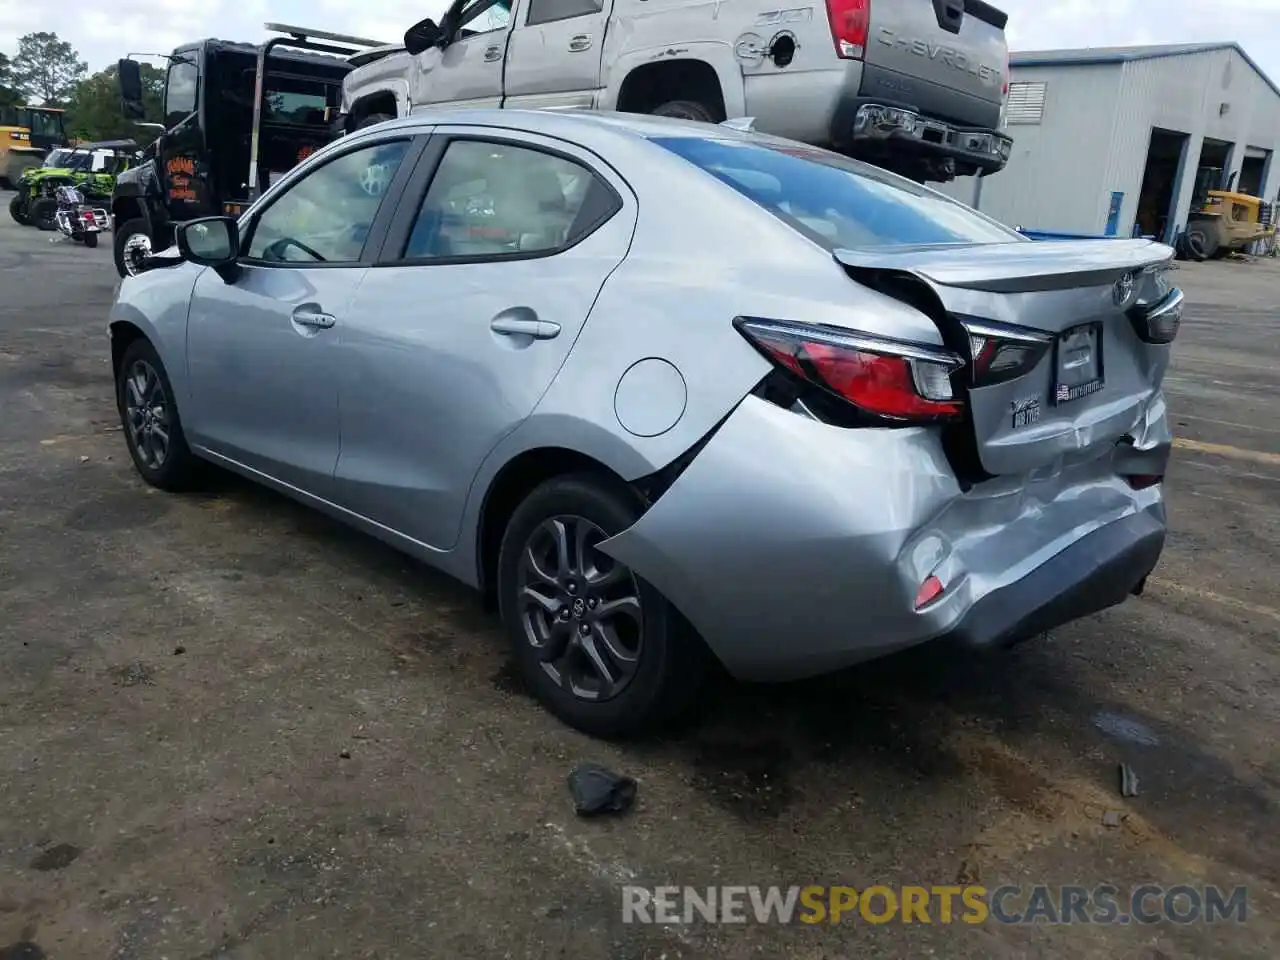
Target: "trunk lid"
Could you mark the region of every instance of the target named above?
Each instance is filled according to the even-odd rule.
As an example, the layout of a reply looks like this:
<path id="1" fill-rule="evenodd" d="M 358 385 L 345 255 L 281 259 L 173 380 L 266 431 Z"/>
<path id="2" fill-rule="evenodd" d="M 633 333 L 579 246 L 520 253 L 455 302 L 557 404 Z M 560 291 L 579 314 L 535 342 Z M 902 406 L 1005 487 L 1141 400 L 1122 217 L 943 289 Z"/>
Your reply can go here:
<path id="1" fill-rule="evenodd" d="M 857 279 L 886 292 L 901 291 L 903 277 L 924 285 L 936 298 L 937 304 L 909 296 L 913 305 L 932 313 L 949 345 L 966 358 L 965 386 L 969 420 L 980 466 L 990 475 L 1023 474 L 1056 466 L 1062 459 L 1110 448 L 1141 427 L 1149 404 L 1159 391 L 1168 361 L 1169 346 L 1144 342 L 1129 314 L 1136 304 L 1154 304 L 1170 294 L 1163 268 L 1171 263 L 1174 251 L 1162 244 L 1140 240 L 1099 240 L 894 248 L 889 250 L 840 250 L 833 255 Z M 1024 364 L 1007 366 L 1005 375 L 979 374 L 981 347 L 989 340 L 1022 344 Z"/>
<path id="2" fill-rule="evenodd" d="M 1007 42 L 1004 29 L 1007 18 L 1005 14 L 981 0 L 872 0 L 865 64 L 958 91 L 980 99 L 997 103 L 1002 102 Z"/>

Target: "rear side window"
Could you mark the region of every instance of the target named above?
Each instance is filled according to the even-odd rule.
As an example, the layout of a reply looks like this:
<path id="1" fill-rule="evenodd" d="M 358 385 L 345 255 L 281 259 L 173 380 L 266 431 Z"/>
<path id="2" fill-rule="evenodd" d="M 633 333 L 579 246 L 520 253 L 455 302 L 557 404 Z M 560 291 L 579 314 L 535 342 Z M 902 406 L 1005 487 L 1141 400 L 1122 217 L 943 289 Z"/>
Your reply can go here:
<path id="1" fill-rule="evenodd" d="M 683 137 L 679 138 L 656 138 L 652 141 L 709 173 L 828 249 L 910 245 L 1007 243 L 1025 240 L 1021 235 L 959 203 L 869 165 L 813 148 L 772 143 Z"/>

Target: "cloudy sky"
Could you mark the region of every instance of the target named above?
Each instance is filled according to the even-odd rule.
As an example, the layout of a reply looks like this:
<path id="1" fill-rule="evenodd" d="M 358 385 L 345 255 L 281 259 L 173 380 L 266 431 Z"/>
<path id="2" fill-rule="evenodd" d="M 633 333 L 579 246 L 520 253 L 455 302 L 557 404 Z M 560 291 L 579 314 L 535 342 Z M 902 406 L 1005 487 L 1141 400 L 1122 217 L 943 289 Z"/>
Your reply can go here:
<path id="1" fill-rule="evenodd" d="M 100 69 L 129 52 L 166 52 L 182 42 L 209 36 L 238 40 L 257 40 L 263 36 L 262 23 L 269 21 L 303 25 L 397 42 L 407 25 L 427 15 L 438 15 L 447 0 L 157 0 L 111 0 L 94 4 L 37 3 L 0 0 L 0 52 L 14 53 L 17 37 L 36 30 L 54 31 L 74 45 L 93 70 Z M 1239 41 L 1277 83 L 1280 75 L 1280 0 L 993 0 L 1011 15 L 1009 33 L 1014 50 L 1168 42 Z"/>

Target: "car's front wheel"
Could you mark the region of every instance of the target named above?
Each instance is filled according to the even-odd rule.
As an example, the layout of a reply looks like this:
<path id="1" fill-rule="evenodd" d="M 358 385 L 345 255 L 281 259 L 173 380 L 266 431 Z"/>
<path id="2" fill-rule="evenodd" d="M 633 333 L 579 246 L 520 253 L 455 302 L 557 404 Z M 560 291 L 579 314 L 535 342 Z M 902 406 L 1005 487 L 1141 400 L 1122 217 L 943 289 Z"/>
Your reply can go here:
<path id="1" fill-rule="evenodd" d="M 516 510 L 508 525 L 500 551 L 498 577 L 499 607 L 518 667 L 533 693 L 558 717 L 586 733 L 604 738 L 640 734 L 675 716 L 690 701 L 704 673 L 706 658 L 700 641 L 676 611 L 655 588 L 598 549 L 598 544 L 632 525 L 641 513 L 637 502 L 623 486 L 585 473 L 551 479 L 533 491 Z"/>
<path id="2" fill-rule="evenodd" d="M 146 482 L 161 489 L 173 491 L 185 488 L 194 476 L 198 462 L 188 448 L 169 379 L 157 352 L 149 341 L 140 338 L 133 341 L 125 350 L 116 373 L 117 402 L 128 449 L 136 469 Z"/>
<path id="3" fill-rule="evenodd" d="M 9 206 L 9 212 L 13 220 L 20 225 L 28 226 L 31 222 L 26 210 L 25 196 L 21 193 L 17 193 L 10 201 Z"/>

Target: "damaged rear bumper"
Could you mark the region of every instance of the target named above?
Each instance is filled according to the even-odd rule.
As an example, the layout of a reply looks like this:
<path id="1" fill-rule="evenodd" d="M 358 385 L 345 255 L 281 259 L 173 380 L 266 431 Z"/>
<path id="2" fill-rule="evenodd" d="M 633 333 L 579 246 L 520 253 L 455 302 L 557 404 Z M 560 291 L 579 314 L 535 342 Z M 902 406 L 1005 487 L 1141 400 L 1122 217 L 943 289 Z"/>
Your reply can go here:
<path id="1" fill-rule="evenodd" d="M 1009 643 L 1118 603 L 1137 589 L 1157 561 L 1164 541 L 1165 515 L 1159 486 L 1135 491 L 1116 472 L 1119 457 L 1128 469 L 1143 457 L 1162 465 L 1167 453 L 1161 403 L 1158 429 L 1146 429 L 1142 451 L 1125 444 L 1109 455 L 1060 464 L 1030 478 L 997 479 L 962 492 L 934 430 L 842 430 L 786 411 L 752 396 L 743 401 L 670 487 L 633 526 L 598 546 L 656 586 L 687 617 L 730 672 L 743 679 L 783 681 L 824 673 L 945 636 L 979 647 Z M 941 596 L 916 610 L 919 586 L 933 575 L 946 587 Z"/>

